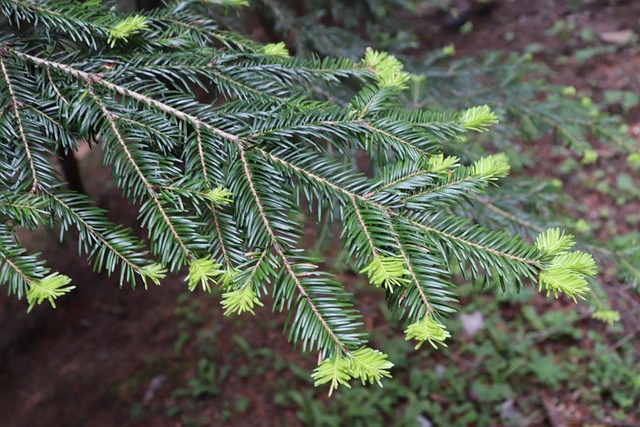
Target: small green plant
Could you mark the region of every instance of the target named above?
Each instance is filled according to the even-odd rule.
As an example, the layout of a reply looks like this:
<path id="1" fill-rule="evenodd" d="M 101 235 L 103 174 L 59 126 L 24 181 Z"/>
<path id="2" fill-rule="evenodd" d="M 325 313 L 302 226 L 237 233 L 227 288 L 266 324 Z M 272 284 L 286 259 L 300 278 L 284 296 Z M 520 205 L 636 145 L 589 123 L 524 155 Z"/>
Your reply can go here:
<path id="1" fill-rule="evenodd" d="M 218 366 L 207 359 L 202 359 L 198 362 L 196 374 L 188 381 L 186 388 L 176 390 L 174 394 L 176 397 L 187 396 L 192 398 L 211 397 L 219 395 L 221 390 L 221 386 L 228 374 L 231 368 L 230 366 Z"/>

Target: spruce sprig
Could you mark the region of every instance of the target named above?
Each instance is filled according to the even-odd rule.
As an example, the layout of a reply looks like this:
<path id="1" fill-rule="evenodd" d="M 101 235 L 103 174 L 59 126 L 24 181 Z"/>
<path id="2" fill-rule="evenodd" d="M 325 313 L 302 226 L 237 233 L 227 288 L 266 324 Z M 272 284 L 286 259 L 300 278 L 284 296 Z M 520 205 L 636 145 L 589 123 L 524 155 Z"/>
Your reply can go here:
<path id="1" fill-rule="evenodd" d="M 441 320 L 454 310 L 455 287 L 447 280 L 458 266 L 475 282 L 497 280 L 503 287 L 535 280 L 543 291 L 576 299 L 586 294 L 586 277 L 596 274 L 592 258 L 584 252 L 568 252 L 569 244 L 559 231 L 550 230 L 530 246 L 521 237 L 475 224 L 458 211 L 507 177 L 510 165 L 500 153 L 466 164 L 459 157 L 443 155 L 443 143 L 488 130 L 498 119 L 486 105 L 453 112 L 405 109 L 398 100 L 411 79 L 400 61 L 387 53 L 368 50 L 361 61 L 290 57 L 280 45 L 260 46 L 232 33 L 221 31 L 196 2 L 177 2 L 148 14 L 126 16 L 98 5 L 0 0 L 0 11 L 9 22 L 0 37 L 0 133 L 5 141 L 0 149 L 0 283 L 33 306 L 47 300 L 55 308 L 55 300 L 72 289 L 69 278 L 52 272 L 20 245 L 16 230 L 56 224 L 63 237 L 77 229 L 79 252 L 92 263 L 95 270 L 119 274 L 120 283 L 161 283 L 170 274 L 185 274 L 188 290 L 220 291 L 224 315 L 256 311 L 269 292 L 275 310 L 290 312 L 284 332 L 294 346 L 319 353 L 320 363 L 313 375 L 316 385 L 330 383 L 330 392 L 354 378 L 370 384 L 390 375 L 392 364 L 384 353 L 371 348 L 353 295 L 304 251 L 305 212 L 338 224 L 349 261 L 373 286 L 382 288 L 391 308 L 406 319 L 406 338 L 441 346 L 449 335 Z M 89 197 L 69 190 L 57 169 L 56 153 L 78 150 L 84 143 L 100 150 L 123 197 L 136 209 L 147 239 L 137 237 L 132 230 L 111 222 Z M 375 177 L 359 165 L 364 158 L 382 169 Z M 52 43 L 52 33 L 62 41 Z"/>

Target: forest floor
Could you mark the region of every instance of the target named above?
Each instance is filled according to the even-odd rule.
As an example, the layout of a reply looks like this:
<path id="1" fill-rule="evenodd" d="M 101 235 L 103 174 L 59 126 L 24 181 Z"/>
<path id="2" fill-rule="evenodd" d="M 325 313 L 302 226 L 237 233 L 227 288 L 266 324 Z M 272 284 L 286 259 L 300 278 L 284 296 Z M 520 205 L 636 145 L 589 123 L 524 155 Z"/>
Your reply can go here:
<path id="1" fill-rule="evenodd" d="M 255 317 L 223 318 L 217 296 L 187 293 L 182 277 L 167 278 L 162 287 L 119 289 L 115 279 L 97 275 L 78 257 L 75 242 L 55 243 L 55 237 L 39 233 L 27 237 L 31 249 L 44 253 L 54 269 L 72 277 L 78 289 L 70 296 L 62 298 L 56 311 L 42 305 L 27 317 L 25 302 L 3 298 L 0 307 L 0 424 L 9 427 L 65 426 L 159 426 L 204 425 L 272 426 L 319 425 L 377 425 L 449 425 L 439 419 L 455 420 L 455 425 L 640 426 L 640 375 L 640 342 L 638 324 L 640 297 L 605 274 L 602 278 L 613 305 L 622 315 L 621 326 L 612 329 L 588 318 L 587 307 L 564 301 L 549 301 L 531 292 L 496 302 L 467 290 L 460 299 L 471 304 L 466 314 L 477 315 L 481 306 L 486 325 L 492 322 L 496 330 L 485 337 L 496 345 L 487 350 L 477 335 L 460 333 L 443 355 L 429 351 L 418 357 L 390 327 L 378 294 L 366 290 L 354 276 L 342 275 L 368 310 L 366 324 L 379 344 L 409 362 L 397 374 L 401 383 L 385 383 L 384 392 L 357 390 L 340 404 L 325 398 L 326 390 L 313 390 L 308 377 L 316 361 L 293 350 L 280 333 L 285 317 L 263 308 Z M 468 17 L 473 26 L 466 32 L 444 25 L 445 18 L 431 8 L 406 18 L 406 23 L 419 33 L 420 52 L 454 43 L 457 56 L 477 55 L 488 50 L 532 52 L 534 60 L 546 62 L 554 71 L 553 82 L 574 87 L 598 100 L 608 97 L 610 112 L 623 113 L 631 135 L 640 139 L 640 108 L 634 94 L 640 94 L 640 1 L 531 1 L 501 0 L 493 11 Z M 616 192 L 591 188 L 575 170 L 556 167 L 572 155 L 565 151 L 550 151 L 550 137 L 536 143 L 541 152 L 558 159 L 540 164 L 538 174 L 561 180 L 584 209 L 567 208 L 595 225 L 602 238 L 636 229 L 640 225 L 631 218 L 640 211 L 640 200 L 632 195 L 622 204 L 616 204 Z M 133 213 L 120 199 L 94 152 L 83 157 L 82 168 L 90 194 L 118 221 L 137 229 Z M 595 145 L 601 160 L 585 169 L 590 173 L 604 169 L 605 176 L 587 176 L 616 188 L 615 173 L 635 174 L 610 147 Z M 451 390 L 421 389 L 429 381 L 449 386 Z M 507 370 L 494 368 L 501 363 L 509 363 Z M 600 352 L 597 357 L 586 355 L 587 351 Z M 423 408 L 409 415 L 407 408 Z"/>

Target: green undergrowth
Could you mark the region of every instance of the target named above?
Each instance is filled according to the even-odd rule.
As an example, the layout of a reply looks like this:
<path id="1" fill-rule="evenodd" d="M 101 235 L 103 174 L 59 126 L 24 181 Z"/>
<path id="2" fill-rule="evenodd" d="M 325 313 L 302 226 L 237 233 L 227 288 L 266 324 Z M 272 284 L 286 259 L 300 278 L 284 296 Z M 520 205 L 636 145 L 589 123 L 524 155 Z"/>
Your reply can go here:
<path id="1" fill-rule="evenodd" d="M 528 287 L 519 294 L 489 295 L 465 285 L 460 294 L 464 304 L 461 313 L 445 323 L 453 336 L 446 349 L 437 351 L 427 346 L 416 352 L 412 345 L 394 331 L 394 320 L 382 302 L 377 308 L 376 318 L 384 318 L 391 323 L 375 330 L 372 337 L 381 350 L 398 362 L 392 372 L 393 378 L 384 380 L 382 388 L 364 387 L 355 382 L 351 389 L 340 388 L 332 398 L 327 398 L 325 390 L 315 388 L 306 368 L 297 361 L 286 360 L 276 348 L 251 344 L 241 317 L 235 325 L 211 325 L 207 320 L 210 307 L 190 294 L 181 296 L 176 312 L 179 334 L 176 343 L 176 354 L 189 367 L 179 382 L 175 383 L 168 403 L 157 408 L 167 417 L 185 425 L 202 426 L 215 422 L 233 425 L 253 411 L 257 405 L 267 405 L 275 423 L 279 414 L 290 413 L 299 424 L 313 426 L 420 426 L 430 422 L 437 426 L 505 426 L 542 425 L 546 416 L 544 398 L 567 410 L 563 417 L 583 417 L 573 421 L 604 420 L 626 421 L 640 416 L 640 411 L 635 403 L 640 400 L 640 367 L 631 341 L 624 341 L 625 333 L 619 324 L 609 326 L 591 319 L 588 310 L 576 310 L 576 305 L 545 300 Z M 482 316 L 483 327 L 472 335 L 464 331 L 461 315 Z M 279 319 L 270 317 L 259 320 L 265 330 L 277 326 Z M 254 394 L 245 382 L 252 380 L 262 385 Z M 581 407 L 579 414 L 570 412 L 574 407 Z M 245 388 L 237 389 L 237 384 L 245 384 Z"/>

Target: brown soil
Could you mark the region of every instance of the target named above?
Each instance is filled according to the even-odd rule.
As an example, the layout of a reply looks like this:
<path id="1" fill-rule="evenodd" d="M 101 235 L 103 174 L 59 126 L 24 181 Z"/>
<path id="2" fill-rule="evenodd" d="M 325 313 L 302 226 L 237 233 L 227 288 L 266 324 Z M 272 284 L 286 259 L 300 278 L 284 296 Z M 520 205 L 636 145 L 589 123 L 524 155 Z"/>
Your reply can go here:
<path id="1" fill-rule="evenodd" d="M 224 418 L 225 404 L 248 396 L 250 403 L 245 412 L 251 416 L 231 418 L 230 425 L 298 425 L 294 411 L 274 407 L 273 400 L 275 374 L 260 356 L 227 351 L 239 345 L 239 336 L 256 348 L 270 346 L 284 358 L 285 364 L 301 365 L 309 372 L 315 361 L 293 352 L 281 333 L 283 318 L 262 309 L 255 318 L 237 320 L 222 318 L 216 299 L 199 295 L 189 312 L 198 330 L 212 334 L 210 349 L 197 349 L 188 339 L 181 352 L 175 348 L 183 330 L 177 325 L 185 319 L 185 313 L 176 312 L 177 300 L 185 289 L 181 276 L 167 279 L 162 287 L 148 289 L 119 289 L 116 280 L 94 274 L 86 263 L 76 256 L 77 248 L 74 243 L 57 244 L 51 236 L 35 234 L 25 238 L 33 249 L 43 251 L 53 268 L 71 276 L 78 288 L 71 296 L 62 298 L 56 311 L 42 305 L 27 317 L 25 302 L 4 298 L 0 310 L 0 424 L 10 427 L 53 426 L 165 426 L 182 425 L 165 414 L 180 397 L 171 394 L 193 376 L 195 368 L 189 361 L 206 356 L 235 368 L 227 376 L 218 398 L 212 398 L 196 409 L 203 420 L 214 420 L 208 425 L 216 425 Z M 542 47 L 535 60 L 551 61 L 560 54 L 568 55 L 566 64 L 550 64 L 556 71 L 557 82 L 592 91 L 597 98 L 604 89 L 623 89 L 639 93 L 640 52 L 636 43 L 618 47 L 615 53 L 603 54 L 584 64 L 576 64 L 571 55 L 582 43 L 574 42 L 580 28 L 592 27 L 596 33 L 628 29 L 640 34 L 640 1 L 528 1 L 502 0 L 490 14 L 470 14 L 473 30 L 468 35 L 445 26 L 443 17 L 430 8 L 408 19 L 412 26 L 421 30 L 421 50 L 455 43 L 458 55 L 476 54 L 484 50 L 519 50 L 538 42 Z M 91 156 L 82 163 L 90 193 L 120 221 L 134 226 L 130 209 L 116 201 L 115 190 L 103 186 L 107 176 L 97 176 Z M 576 30 L 563 37 L 546 37 L 545 32 L 561 19 L 575 23 Z M 593 204 L 591 212 L 612 201 L 590 195 L 586 190 L 578 190 L 575 196 Z M 640 110 L 636 107 L 627 114 L 630 132 L 640 132 Z M 604 160 L 624 167 L 622 157 L 613 155 Z M 254 369 L 257 375 L 241 375 L 241 368 Z M 548 415 L 548 425 L 554 425 L 553 416 Z M 638 211 L 638 203 L 633 201 L 633 210 Z M 554 170 L 542 172 L 554 177 Z M 582 4 L 577 8 L 570 7 L 572 3 Z M 626 310 L 628 319 L 635 314 Z M 560 177 L 570 183 L 572 177 Z"/>

